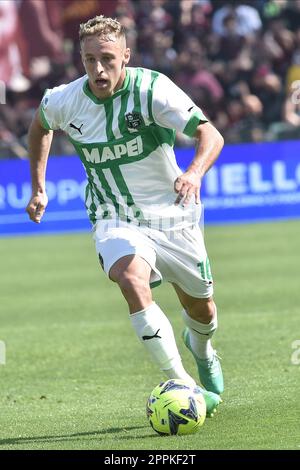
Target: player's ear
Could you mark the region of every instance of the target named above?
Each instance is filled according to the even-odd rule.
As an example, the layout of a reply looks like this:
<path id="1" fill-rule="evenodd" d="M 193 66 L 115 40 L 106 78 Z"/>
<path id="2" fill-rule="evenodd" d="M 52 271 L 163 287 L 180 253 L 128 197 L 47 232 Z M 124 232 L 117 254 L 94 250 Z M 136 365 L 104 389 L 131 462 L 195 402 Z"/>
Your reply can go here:
<path id="1" fill-rule="evenodd" d="M 80 48 L 79 48 L 81 60 L 83 65 L 85 66 L 84 61 L 82 50 L 81 45 L 80 43 Z"/>
<path id="2" fill-rule="evenodd" d="M 124 52 L 123 66 L 128 64 L 128 63 L 130 59 L 130 48 L 126 48 Z"/>
<path id="3" fill-rule="evenodd" d="M 84 38 L 82 41 L 81 39 L 79 46 L 80 46 L 79 49 L 80 54 L 82 63 L 85 69 L 85 65 L 83 51 L 83 44 Z"/>

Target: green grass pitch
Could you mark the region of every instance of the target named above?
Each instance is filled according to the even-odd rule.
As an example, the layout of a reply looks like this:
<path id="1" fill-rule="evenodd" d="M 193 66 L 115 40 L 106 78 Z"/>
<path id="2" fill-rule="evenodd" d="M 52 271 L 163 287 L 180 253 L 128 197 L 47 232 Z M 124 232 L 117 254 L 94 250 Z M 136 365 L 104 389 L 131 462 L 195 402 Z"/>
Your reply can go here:
<path id="1" fill-rule="evenodd" d="M 226 389 L 223 396 L 224 401 L 214 419 L 208 419 L 196 435 L 161 437 L 152 432 L 145 415 L 145 405 L 148 394 L 163 377 L 148 359 L 129 322 L 126 305 L 116 286 L 107 280 L 99 266 L 90 234 L 0 239 L 0 339 L 6 344 L 6 365 L 0 365 L 0 404 L 1 410 L 0 449 L 103 449 L 107 450 L 130 449 L 162 450 L 221 449 L 300 449 L 299 408 L 300 365 L 291 357 L 300 358 L 292 343 L 300 339 L 299 314 L 299 255 L 300 221 L 276 223 L 206 227 L 205 238 L 215 280 L 215 294 L 219 315 L 219 328 L 214 338 L 214 344 L 222 358 Z M 165 284 L 153 291 L 155 299 L 171 319 L 186 369 L 195 376 L 196 368 L 192 356 L 182 343 L 180 336 L 182 328 L 181 309 L 171 287 Z"/>

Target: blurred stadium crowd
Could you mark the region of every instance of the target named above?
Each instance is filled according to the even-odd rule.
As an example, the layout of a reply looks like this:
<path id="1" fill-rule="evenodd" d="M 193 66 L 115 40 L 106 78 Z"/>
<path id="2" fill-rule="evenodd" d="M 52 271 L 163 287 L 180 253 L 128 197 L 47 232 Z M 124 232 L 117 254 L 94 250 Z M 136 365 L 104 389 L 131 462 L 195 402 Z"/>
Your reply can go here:
<path id="1" fill-rule="evenodd" d="M 255 0 L 249 1 L 203 0 L 0 0 L 0 83 L 6 86 L 5 104 L 0 104 L 0 158 L 16 157 L 26 158 L 26 135 L 34 112 L 46 88 L 50 88 L 71 81 L 84 73 L 80 57 L 78 38 L 78 24 L 98 14 L 102 14 L 118 18 L 127 30 L 128 44 L 132 51 L 131 66 L 141 66 L 164 72 L 190 95 L 223 134 L 227 143 L 254 142 L 299 138 L 300 132 L 300 92 L 297 100 L 291 99 L 291 84 L 300 79 L 300 0 Z M 52 146 L 52 153 L 57 155 L 75 153 L 73 148 L 63 133 L 59 133 Z M 189 146 L 194 143 L 178 134 L 177 145 Z"/>

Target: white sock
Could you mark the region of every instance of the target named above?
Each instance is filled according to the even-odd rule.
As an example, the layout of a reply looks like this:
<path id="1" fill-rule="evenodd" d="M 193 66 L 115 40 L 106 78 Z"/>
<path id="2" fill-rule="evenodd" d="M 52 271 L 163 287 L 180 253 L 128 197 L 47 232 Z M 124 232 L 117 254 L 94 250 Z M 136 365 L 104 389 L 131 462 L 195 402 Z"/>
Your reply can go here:
<path id="1" fill-rule="evenodd" d="M 195 382 L 187 373 L 184 369 L 181 360 L 176 344 L 172 327 L 168 319 L 156 303 L 154 301 L 150 306 L 143 310 L 137 312 L 130 315 L 131 322 L 140 340 L 150 354 L 153 360 L 166 375 L 170 379 L 180 379 L 195 384 Z"/>
<path id="2" fill-rule="evenodd" d="M 214 351 L 212 347 L 210 339 L 217 328 L 217 309 L 215 309 L 215 315 L 212 321 L 208 324 L 201 323 L 193 319 L 189 316 L 185 310 L 182 311 L 184 323 L 189 327 L 189 332 L 190 342 L 191 348 L 195 355 L 201 359 L 208 359 L 212 357 Z"/>

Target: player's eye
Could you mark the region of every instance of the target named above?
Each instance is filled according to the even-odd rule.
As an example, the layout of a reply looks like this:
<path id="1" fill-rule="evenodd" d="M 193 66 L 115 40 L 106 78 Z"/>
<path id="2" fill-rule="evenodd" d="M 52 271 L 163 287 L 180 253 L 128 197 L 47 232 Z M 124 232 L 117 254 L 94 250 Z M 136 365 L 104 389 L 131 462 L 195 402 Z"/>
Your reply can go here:
<path id="1" fill-rule="evenodd" d="M 91 57 L 89 57 L 86 59 L 88 63 L 94 63 L 95 62 L 95 58 Z"/>

